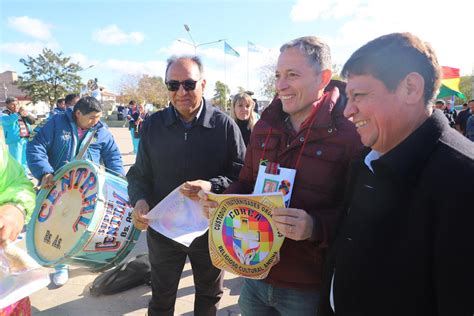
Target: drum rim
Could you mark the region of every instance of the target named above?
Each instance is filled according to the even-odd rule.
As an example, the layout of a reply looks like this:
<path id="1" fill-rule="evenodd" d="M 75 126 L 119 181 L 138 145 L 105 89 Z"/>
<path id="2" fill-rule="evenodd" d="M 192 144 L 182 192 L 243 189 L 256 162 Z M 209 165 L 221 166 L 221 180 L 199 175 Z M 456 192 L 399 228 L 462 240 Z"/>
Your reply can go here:
<path id="1" fill-rule="evenodd" d="M 64 253 L 64 255 L 54 260 L 47 260 L 41 257 L 36 250 L 34 237 L 36 224 L 39 213 L 40 207 L 42 203 L 38 203 L 38 201 L 43 201 L 53 188 L 49 189 L 42 189 L 38 192 L 36 200 L 36 205 L 31 217 L 31 221 L 27 226 L 26 240 L 28 253 L 38 262 L 43 265 L 49 266 L 54 265 L 64 258 L 71 258 L 73 254 L 77 253 L 78 248 L 82 248 L 82 244 L 92 237 L 87 237 L 88 234 L 83 234 L 73 245 L 68 252 Z M 96 174 L 99 169 L 98 166 L 86 160 L 76 160 L 65 165 L 60 168 L 53 177 L 53 181 L 56 183 L 66 172 L 74 168 L 80 167 L 81 165 L 91 168 Z M 96 221 L 92 220 L 91 221 L 86 228 L 86 231 Z M 102 185 L 99 180 L 98 185 L 98 191 L 100 191 L 100 186 Z M 100 203 L 99 198 L 96 203 Z"/>

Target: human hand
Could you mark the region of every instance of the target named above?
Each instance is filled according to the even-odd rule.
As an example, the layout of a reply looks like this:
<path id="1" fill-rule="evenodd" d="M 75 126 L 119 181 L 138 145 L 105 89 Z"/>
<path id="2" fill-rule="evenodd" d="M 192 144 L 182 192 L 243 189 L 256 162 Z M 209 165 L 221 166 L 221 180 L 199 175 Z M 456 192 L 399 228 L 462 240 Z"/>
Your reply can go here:
<path id="1" fill-rule="evenodd" d="M 141 199 L 136 202 L 134 209 L 132 211 L 132 222 L 135 227 L 140 230 L 146 230 L 148 226 L 149 220 L 145 217 L 143 216 L 148 213 L 150 209 L 148 204 L 145 199 Z"/>
<path id="2" fill-rule="evenodd" d="M 305 211 L 301 209 L 291 208 L 276 208 L 272 210 L 272 217 L 275 222 L 278 229 L 280 233 L 291 239 L 296 240 L 305 240 L 310 238 L 312 234 L 313 228 L 313 218 Z"/>
<path id="3" fill-rule="evenodd" d="M 40 186 L 42 190 L 43 189 L 47 189 L 53 186 L 54 184 L 53 178 L 54 178 L 53 174 L 49 173 L 43 175 Z"/>
<path id="4" fill-rule="evenodd" d="M 194 200 L 199 200 L 198 193 L 198 192 L 202 190 L 205 191 L 210 191 L 211 189 L 211 184 L 209 181 L 201 180 L 196 180 L 192 181 L 188 181 L 182 184 L 179 190 L 183 195 Z"/>
<path id="5" fill-rule="evenodd" d="M 2 248 L 10 241 L 14 241 L 22 230 L 24 223 L 24 215 L 19 209 L 12 205 L 7 204 L 0 206 L 0 248 Z"/>
<path id="6" fill-rule="evenodd" d="M 208 194 L 205 193 L 205 191 L 201 190 L 198 192 L 199 202 L 202 207 L 202 211 L 204 216 L 208 219 L 209 219 L 210 215 L 210 209 L 215 208 L 219 205 L 218 204 L 216 201 L 209 200 L 208 198 Z"/>

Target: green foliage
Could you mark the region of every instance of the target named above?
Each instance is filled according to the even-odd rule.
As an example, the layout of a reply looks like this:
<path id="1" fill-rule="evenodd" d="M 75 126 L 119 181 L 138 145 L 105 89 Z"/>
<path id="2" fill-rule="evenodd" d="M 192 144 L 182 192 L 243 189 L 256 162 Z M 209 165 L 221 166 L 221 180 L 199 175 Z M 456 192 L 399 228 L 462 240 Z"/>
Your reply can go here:
<path id="1" fill-rule="evenodd" d="M 228 106 L 227 97 L 230 93 L 230 91 L 229 87 L 220 81 L 217 81 L 215 85 L 215 90 L 214 88 L 215 93 L 213 98 L 214 102 L 214 105 L 219 106 L 222 110 L 226 111 Z"/>
<path id="2" fill-rule="evenodd" d="M 341 70 L 342 70 L 342 66 L 339 64 L 333 64 L 332 67 L 332 75 L 331 79 L 336 80 L 344 81 L 344 80 L 340 74 Z"/>
<path id="3" fill-rule="evenodd" d="M 119 88 L 120 97 L 119 99 L 121 103 L 128 104 L 130 100 L 134 100 L 138 103 L 151 103 L 158 109 L 165 107 L 168 102 L 168 96 L 166 86 L 163 79 L 158 76 L 153 76 L 143 75 L 139 76 L 135 75 L 130 75 L 122 78 Z"/>
<path id="4" fill-rule="evenodd" d="M 460 78 L 460 82 L 459 86 L 460 92 L 461 92 L 465 95 L 466 99 L 466 100 L 461 99 L 456 97 L 455 100 L 455 104 L 462 104 L 474 98 L 472 88 L 473 84 L 474 76 L 470 75 L 472 76 L 463 76 Z"/>
<path id="5" fill-rule="evenodd" d="M 78 64 L 70 62 L 70 57 L 64 57 L 62 52 L 56 53 L 49 49 L 45 48 L 36 58 L 29 56 L 26 59 L 22 58 L 19 61 L 26 67 L 26 71 L 23 72 L 23 76 L 19 76 L 18 87 L 27 93 L 31 98 L 34 103 L 41 101 L 49 103 L 51 108 L 54 107 L 56 100 L 64 96 L 69 93 L 79 92 L 81 85 L 81 77 L 76 73 L 84 69 Z"/>

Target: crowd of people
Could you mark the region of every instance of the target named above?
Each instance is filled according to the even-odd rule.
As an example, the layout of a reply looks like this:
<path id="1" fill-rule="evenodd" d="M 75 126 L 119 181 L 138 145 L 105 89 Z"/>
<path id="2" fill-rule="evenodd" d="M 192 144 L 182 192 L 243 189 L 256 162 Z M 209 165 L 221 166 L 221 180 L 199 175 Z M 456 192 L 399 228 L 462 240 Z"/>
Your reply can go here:
<path id="1" fill-rule="evenodd" d="M 247 93 L 238 93 L 232 100 L 230 117 L 214 106 L 204 96 L 206 81 L 203 62 L 196 56 L 174 56 L 168 59 L 165 76 L 170 106 L 151 115 L 145 113 L 144 106 L 131 100 L 123 117 L 128 119 L 136 160 L 126 174 L 134 226 L 146 231 L 150 262 L 152 295 L 147 315 L 173 315 L 180 278 L 187 258 L 191 264 L 195 288 L 194 314 L 215 316 L 223 291 L 223 271 L 213 266 L 210 256 L 207 233 L 197 238 L 187 247 L 163 235 L 149 226 L 148 212 L 177 187 L 182 194 L 199 202 L 206 217 L 217 205 L 207 193 L 246 194 L 253 193 L 262 162 L 278 164 L 295 172 L 291 201 L 286 207 L 272 209 L 272 220 L 285 239 L 280 250 L 279 261 L 264 280 L 244 279 L 238 304 L 243 315 L 471 315 L 474 311 L 474 239 L 471 228 L 474 218 L 471 203 L 474 187 L 474 102 L 470 100 L 461 112 L 455 114 L 443 100 L 434 100 L 440 87 L 441 69 L 432 46 L 410 33 L 393 33 L 376 38 L 356 50 L 344 65 L 341 73 L 345 81 L 333 80 L 330 48 L 321 38 L 310 36 L 297 38 L 281 45 L 275 73 L 276 96 L 259 118 L 254 111 L 255 102 Z M 124 175 L 121 156 L 110 132 L 100 121 L 102 106 L 94 97 L 83 97 L 68 111 L 59 99 L 57 112 L 37 133 L 30 143 L 21 131 L 32 122 L 9 101 L 10 120 L 16 123 L 21 136 L 15 139 L 23 149 L 29 169 L 42 187 L 50 186 L 55 171 L 74 158 L 90 137 L 96 140 L 86 152 L 85 159 L 104 164 L 112 172 Z M 31 185 L 21 175 L 21 187 L 10 186 L 6 198 L 0 191 L 0 242 L 14 239 L 33 208 Z M 12 164 L 18 177 L 20 166 L 4 153 L 0 163 L 0 168 Z M 16 177 L 1 173 L 0 186 Z M 453 190 L 457 195 L 439 193 L 440 188 Z M 12 199 L 19 191 L 30 199 Z M 67 275 L 67 267 L 61 266 L 57 270 Z M 17 153 L 14 159 L 21 162 L 23 158 Z"/>

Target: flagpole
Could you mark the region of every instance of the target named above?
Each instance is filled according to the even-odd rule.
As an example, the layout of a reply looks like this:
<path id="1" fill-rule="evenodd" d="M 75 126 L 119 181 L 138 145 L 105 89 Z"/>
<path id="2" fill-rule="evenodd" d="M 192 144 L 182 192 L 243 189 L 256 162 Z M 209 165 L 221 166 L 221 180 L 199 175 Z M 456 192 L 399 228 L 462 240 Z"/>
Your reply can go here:
<path id="1" fill-rule="evenodd" d="M 226 112 L 227 110 L 227 104 L 226 99 L 227 101 L 227 95 L 226 97 L 227 92 L 225 88 L 226 88 L 227 84 L 226 67 L 226 56 L 225 47 L 224 50 L 224 103 L 223 107 Z"/>

